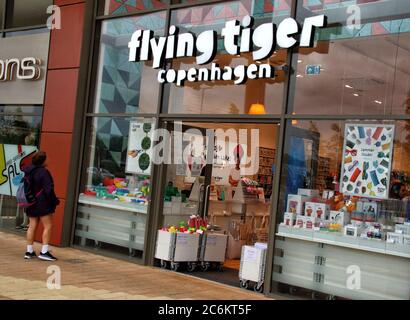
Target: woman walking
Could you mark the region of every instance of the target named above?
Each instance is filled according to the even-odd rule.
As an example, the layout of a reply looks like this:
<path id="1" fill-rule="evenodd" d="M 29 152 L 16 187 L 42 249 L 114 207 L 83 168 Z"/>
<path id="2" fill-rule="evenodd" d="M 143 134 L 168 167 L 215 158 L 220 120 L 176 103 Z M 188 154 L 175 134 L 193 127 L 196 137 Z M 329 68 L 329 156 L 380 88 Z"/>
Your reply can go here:
<path id="1" fill-rule="evenodd" d="M 52 218 L 56 208 L 60 203 L 55 194 L 53 179 L 50 173 L 46 168 L 46 161 L 47 157 L 45 152 L 39 151 L 32 157 L 32 164 L 23 169 L 26 177 L 30 178 L 33 194 L 37 196 L 34 204 L 26 208 L 26 213 L 29 218 L 29 227 L 27 233 L 27 251 L 25 255 L 25 259 L 30 259 L 36 257 L 36 254 L 33 248 L 35 233 L 40 221 L 43 225 L 44 228 L 42 236 L 42 248 L 38 258 L 47 261 L 53 261 L 57 260 L 49 251 L 48 247 L 51 236 L 53 223 Z"/>

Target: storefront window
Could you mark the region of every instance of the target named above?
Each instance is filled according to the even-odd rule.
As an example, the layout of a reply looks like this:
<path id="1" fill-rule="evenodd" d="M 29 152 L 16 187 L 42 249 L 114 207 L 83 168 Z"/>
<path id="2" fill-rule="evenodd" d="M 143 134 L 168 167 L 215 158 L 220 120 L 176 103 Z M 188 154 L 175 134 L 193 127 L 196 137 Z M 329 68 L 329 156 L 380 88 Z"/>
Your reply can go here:
<path id="1" fill-rule="evenodd" d="M 90 128 L 86 160 L 83 167 L 83 177 L 80 194 L 75 236 L 76 236 L 76 243 L 86 246 L 93 245 L 118 252 L 141 256 L 144 246 L 145 229 L 150 202 L 151 184 L 151 162 L 152 134 L 155 128 L 155 123 L 154 119 L 106 118 L 95 118 Z"/>
<path id="2" fill-rule="evenodd" d="M 146 10 L 150 10 L 161 9 L 166 7 L 170 0 L 154 0 L 134 1 L 112 0 L 103 0 L 99 2 L 99 13 L 102 15 L 111 15 L 124 14 Z"/>
<path id="3" fill-rule="evenodd" d="M 47 11 L 48 6 L 54 5 L 52 0 L 38 0 L 34 1 L 20 0 L 7 0 L 7 7 L 6 24 L 7 28 L 13 28 L 29 26 L 42 25 L 46 24 L 48 16 Z"/>
<path id="4" fill-rule="evenodd" d="M 0 0 L 0 29 L 3 29 L 3 25 L 4 9 L 4 1 L 2 0 Z"/>
<path id="5" fill-rule="evenodd" d="M 39 144 L 39 140 L 41 124 L 42 107 L 38 106 L 0 106 L 0 204 L 0 228 L 15 230 L 27 228 L 28 222 L 24 216 L 23 210 L 17 206 L 15 195 L 21 176 L 22 170 L 26 165 L 30 163 L 31 156 L 36 150 Z"/>
<path id="6" fill-rule="evenodd" d="M 239 86 L 230 81 L 209 81 L 193 83 L 187 83 L 182 87 L 173 84 L 167 86 L 169 97 L 164 102 L 163 111 L 171 113 L 208 114 L 254 114 L 251 110 L 252 104 L 257 104 L 263 107 L 257 114 L 279 114 L 282 108 L 285 74 L 284 70 L 275 70 L 276 79 L 270 79 L 248 80 L 245 84 Z M 226 66 L 235 67 L 242 65 L 254 64 L 252 54 L 247 53 L 239 56 L 233 56 L 222 50 L 223 44 L 221 34 L 226 22 L 232 20 L 241 20 L 248 15 L 253 16 L 255 20 L 254 26 L 269 22 L 278 23 L 290 16 L 291 0 L 281 1 L 281 6 L 277 3 L 268 5 L 265 0 L 234 1 L 175 10 L 171 15 L 171 24 L 179 28 L 180 32 L 189 32 L 197 35 L 206 30 L 215 30 L 218 35 L 218 53 L 213 62 L 218 64 L 222 68 Z M 278 50 L 268 59 L 263 62 L 278 67 L 286 64 L 287 50 Z M 173 59 L 171 68 L 185 70 L 199 67 L 191 57 L 181 59 Z M 201 67 L 210 69 L 212 65 L 202 65 Z"/>
<path id="7" fill-rule="evenodd" d="M 10 32 L 5 33 L 5 37 L 7 38 L 19 36 L 31 35 L 43 33 L 48 33 L 50 30 L 47 28 L 37 28 L 35 29 L 26 30 L 22 31 Z"/>
<path id="8" fill-rule="evenodd" d="M 169 265 L 174 270 L 186 270 L 199 277 L 219 281 L 226 284 L 239 286 L 238 275 L 242 279 L 249 279 L 240 275 L 241 266 L 247 263 L 248 255 L 244 250 L 255 252 L 266 250 L 269 233 L 276 154 L 277 150 L 278 124 L 182 122 L 169 124 L 171 150 L 168 154 L 172 163 L 166 166 L 166 175 L 161 223 L 162 229 L 158 231 L 157 249 L 155 257 L 162 267 Z M 163 237 L 176 232 L 180 237 L 188 237 L 194 244 L 189 246 L 179 245 L 177 240 L 175 252 L 183 250 L 185 261 L 180 259 L 177 252 L 172 260 L 167 257 Z M 198 235 L 196 228 L 200 233 L 204 231 L 200 248 L 195 247 L 195 239 Z M 259 292 L 263 291 L 263 282 L 255 280 L 255 290 Z M 215 271 L 216 267 L 224 272 L 218 275 Z M 241 286 L 248 286 L 250 282 L 242 281 Z"/>
<path id="9" fill-rule="evenodd" d="M 408 164 L 410 160 L 410 121 L 294 121 L 289 124 L 283 161 L 282 180 L 278 215 L 273 277 L 274 287 L 279 292 L 323 298 L 378 299 L 409 299 L 410 271 L 410 173 Z M 358 277 L 350 283 L 352 272 Z"/>
<path id="10" fill-rule="evenodd" d="M 305 1 L 298 2 L 298 18 L 300 22 L 307 16 L 322 14 L 328 15 L 329 27 L 316 30 L 316 36 L 317 44 L 314 49 L 299 49 L 295 77 L 296 81 L 293 106 L 289 106 L 288 112 L 298 114 L 378 114 L 385 115 L 406 113 L 405 102 L 410 90 L 410 55 L 407 45 L 410 39 L 410 10 L 407 1 L 370 1 L 354 3 L 356 1 L 341 1 L 336 5 L 323 1 L 319 4 L 312 5 Z"/>
<path id="11" fill-rule="evenodd" d="M 152 62 L 129 62 L 129 51 L 128 44 L 133 33 L 138 29 L 148 30 L 153 30 L 155 36 L 160 36 L 164 34 L 165 18 L 165 13 L 162 12 L 129 18 L 115 19 L 103 22 L 102 25 L 99 60 L 97 75 L 96 98 L 95 96 L 94 112 L 99 113 L 156 113 L 158 108 L 159 85 L 157 81 L 156 71 L 151 66 Z"/>

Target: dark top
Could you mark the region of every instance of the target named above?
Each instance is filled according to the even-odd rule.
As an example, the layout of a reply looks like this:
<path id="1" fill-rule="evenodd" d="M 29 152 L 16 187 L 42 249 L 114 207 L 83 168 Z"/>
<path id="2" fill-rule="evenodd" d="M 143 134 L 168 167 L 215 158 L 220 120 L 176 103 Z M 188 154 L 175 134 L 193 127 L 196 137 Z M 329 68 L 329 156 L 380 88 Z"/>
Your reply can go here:
<path id="1" fill-rule="evenodd" d="M 32 174 L 31 178 L 32 183 L 33 193 L 37 195 L 38 194 L 36 203 L 26 209 L 26 214 L 30 217 L 38 217 L 48 215 L 54 213 L 57 205 L 59 204 L 59 200 L 56 196 L 54 189 L 54 184 L 53 179 L 50 173 L 45 167 L 31 165 L 23 169 L 26 176 Z"/>

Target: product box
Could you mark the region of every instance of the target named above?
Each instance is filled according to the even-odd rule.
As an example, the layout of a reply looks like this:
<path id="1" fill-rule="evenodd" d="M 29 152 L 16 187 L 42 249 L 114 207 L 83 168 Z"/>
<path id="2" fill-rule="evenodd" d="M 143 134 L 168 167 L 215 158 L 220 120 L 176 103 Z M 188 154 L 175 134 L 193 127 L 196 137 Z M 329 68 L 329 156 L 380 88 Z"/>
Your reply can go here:
<path id="1" fill-rule="evenodd" d="M 284 219 L 283 223 L 287 226 L 294 226 L 296 221 L 296 213 L 294 213 L 286 212 L 284 215 Z"/>
<path id="2" fill-rule="evenodd" d="M 302 215 L 297 215 L 295 226 L 297 228 L 304 228 L 305 226 L 306 217 Z"/>
<path id="3" fill-rule="evenodd" d="M 395 227 L 395 231 L 396 233 L 400 233 L 406 235 L 410 235 L 410 224 L 406 223 L 404 224 L 396 224 Z"/>
<path id="4" fill-rule="evenodd" d="M 404 240 L 404 238 L 403 234 L 392 232 L 388 232 L 387 235 L 387 243 L 396 244 L 403 244 Z"/>
<path id="5" fill-rule="evenodd" d="M 300 188 L 298 190 L 298 195 L 309 197 L 319 197 L 319 190 L 310 189 L 306 189 Z"/>
<path id="6" fill-rule="evenodd" d="M 305 205 L 304 215 L 307 217 L 313 217 L 316 210 L 316 203 L 310 202 L 306 202 Z"/>
<path id="7" fill-rule="evenodd" d="M 344 226 L 348 223 L 348 218 L 346 213 L 342 211 L 330 211 L 329 219 L 332 223 L 336 223 L 341 225 Z"/>
<path id="8" fill-rule="evenodd" d="M 317 203 L 315 206 L 315 210 L 314 217 L 315 217 L 320 220 L 329 220 L 330 206 L 324 203 Z"/>
<path id="9" fill-rule="evenodd" d="M 350 224 L 351 225 L 346 225 L 344 228 L 344 235 L 347 236 L 358 237 L 360 232 L 361 232 L 361 228 L 357 226 Z"/>
<path id="10" fill-rule="evenodd" d="M 410 235 L 403 235 L 403 243 L 406 245 L 410 245 Z"/>
<path id="11" fill-rule="evenodd" d="M 310 201 L 310 197 L 309 197 L 298 195 L 288 194 L 287 208 L 286 212 L 294 213 L 299 214 L 303 214 L 304 212 L 304 204 L 309 201 Z"/>
<path id="12" fill-rule="evenodd" d="M 310 217 L 314 217 L 320 220 L 326 220 L 329 218 L 329 214 L 330 208 L 327 204 L 321 203 L 306 202 L 305 205 L 305 216 Z"/>
<path id="13" fill-rule="evenodd" d="M 322 199 L 328 200 L 334 197 L 335 195 L 335 191 L 331 190 L 324 190 L 322 194 Z"/>
<path id="14" fill-rule="evenodd" d="M 304 228 L 308 229 L 312 229 L 315 228 L 317 220 L 316 217 L 306 217 L 305 215 L 304 224 Z"/>
<path id="15" fill-rule="evenodd" d="M 362 210 L 366 217 L 366 214 L 372 214 L 375 216 L 377 215 L 378 211 L 378 203 L 376 202 L 362 202 Z"/>

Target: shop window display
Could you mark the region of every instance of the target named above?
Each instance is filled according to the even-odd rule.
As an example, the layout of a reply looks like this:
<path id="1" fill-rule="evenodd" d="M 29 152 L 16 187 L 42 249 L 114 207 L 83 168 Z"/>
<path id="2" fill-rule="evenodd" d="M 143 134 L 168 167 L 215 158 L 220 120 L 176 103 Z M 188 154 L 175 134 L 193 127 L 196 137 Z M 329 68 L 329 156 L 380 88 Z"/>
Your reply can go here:
<path id="1" fill-rule="evenodd" d="M 79 198 L 79 205 L 76 228 L 76 243 L 83 245 L 94 245 L 120 252 L 128 253 L 138 256 L 142 253 L 144 245 L 145 226 L 149 210 L 151 190 L 151 165 L 150 150 L 153 144 L 147 142 L 155 127 L 155 123 L 152 119 L 100 118 L 95 118 L 91 128 L 87 158 L 83 172 L 83 179 L 81 191 Z M 142 128 L 138 133 L 135 128 Z M 131 166 L 131 162 L 135 164 L 135 168 Z"/>
<path id="2" fill-rule="evenodd" d="M 266 79 L 250 80 L 244 85 L 234 85 L 233 81 L 210 81 L 191 83 L 186 82 L 184 87 L 168 84 L 165 89 L 169 94 L 163 105 L 163 112 L 174 113 L 207 114 L 280 114 L 282 106 L 282 100 L 286 73 L 282 70 L 276 70 L 274 79 Z M 232 20 L 241 20 L 248 15 L 254 17 L 254 23 L 255 27 L 261 24 L 270 22 L 279 23 L 284 19 L 290 16 L 291 0 L 268 5 L 266 1 L 259 0 L 253 1 L 247 0 L 245 1 L 232 1 L 209 5 L 199 6 L 183 9 L 177 9 L 171 12 L 171 24 L 179 28 L 180 32 L 189 32 L 197 35 L 206 30 L 215 30 L 218 35 L 218 53 L 213 62 L 218 64 L 222 67 L 229 66 L 233 68 L 242 65 L 249 65 L 254 63 L 252 55 L 248 53 L 236 56 L 229 55 L 224 49 L 221 34 L 226 22 Z M 174 59 L 170 62 L 172 69 L 185 70 L 199 67 L 193 58 L 183 58 L 181 59 Z M 266 63 L 278 68 L 286 64 L 286 50 L 277 50 L 271 57 L 261 63 Z M 254 103 L 263 106 L 256 112 L 250 108 Z M 203 65 L 202 67 L 210 69 L 210 65 Z"/>
<path id="3" fill-rule="evenodd" d="M 282 189 L 279 206 L 279 218 L 277 227 L 275 267 L 273 277 L 279 291 L 283 293 L 295 292 L 306 293 L 308 289 L 334 297 L 387 299 L 392 298 L 407 299 L 410 282 L 410 174 L 408 164 L 410 158 L 409 121 L 319 121 L 312 120 L 289 123 L 284 161 Z M 346 270 L 352 265 L 357 266 L 365 276 L 361 277 L 361 286 L 356 290 L 348 286 Z M 395 287 L 395 292 L 390 291 L 390 287 Z M 388 279 L 383 278 L 389 273 Z M 294 264 L 299 261 L 298 267 Z"/>
<path id="4" fill-rule="evenodd" d="M 26 230 L 28 222 L 25 217 L 22 209 L 17 206 L 15 195 L 23 167 L 31 161 L 31 156 L 39 144 L 42 108 L 41 106 L 0 106 L 0 210 L 0 228 L 15 230 Z"/>
<path id="5" fill-rule="evenodd" d="M 96 74 L 97 72 L 95 101 L 93 109 L 95 113 L 156 113 L 157 109 L 159 92 L 159 85 L 156 78 L 156 72 L 151 68 L 152 62 L 140 63 L 129 62 L 129 52 L 128 43 L 132 35 L 137 29 L 146 30 L 153 30 L 155 36 L 164 36 L 165 13 L 159 12 L 134 17 L 114 19 L 102 22 L 101 33 L 100 52 Z"/>

